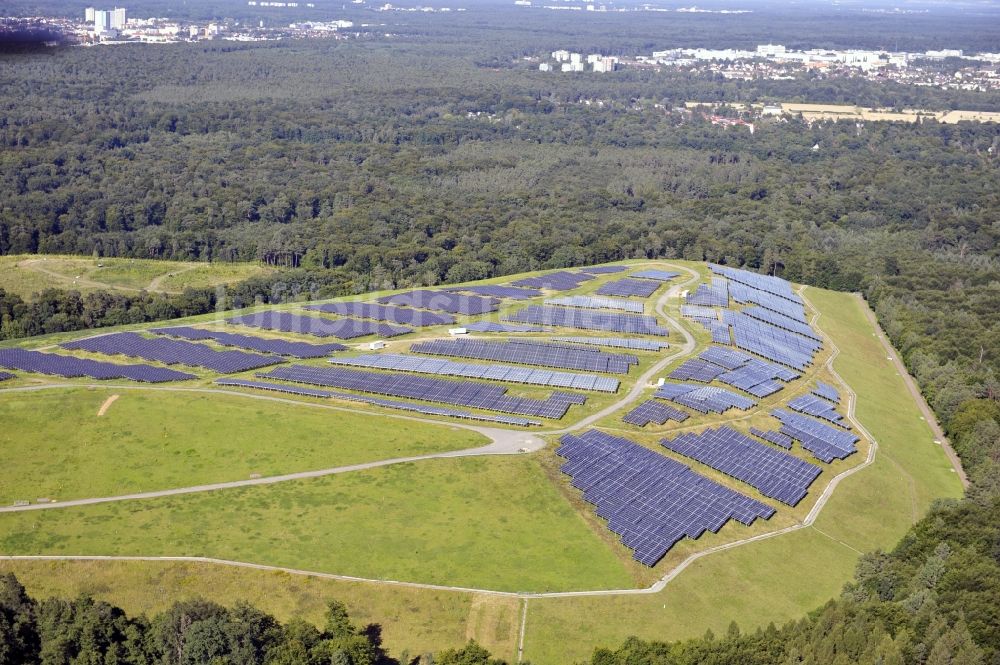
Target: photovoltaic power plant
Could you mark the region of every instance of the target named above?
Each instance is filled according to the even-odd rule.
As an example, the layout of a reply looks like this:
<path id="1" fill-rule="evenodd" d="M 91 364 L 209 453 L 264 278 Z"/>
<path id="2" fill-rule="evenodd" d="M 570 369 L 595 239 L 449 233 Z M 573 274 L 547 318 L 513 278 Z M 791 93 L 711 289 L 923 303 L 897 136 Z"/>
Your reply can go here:
<path id="1" fill-rule="evenodd" d="M 125 379 L 148 383 L 156 383 L 194 379 L 194 375 L 170 369 L 138 364 L 123 365 L 49 353 L 19 349 L 0 349 L 0 367 L 69 378 L 86 377 L 102 380 L 113 379 Z"/>
<path id="2" fill-rule="evenodd" d="M 450 292 L 466 292 L 484 296 L 517 300 L 529 299 L 541 296 L 542 292 L 536 289 L 522 288 L 499 285 L 481 285 L 477 286 L 457 287 L 445 289 Z"/>
<path id="3" fill-rule="evenodd" d="M 635 301 L 616 298 L 595 297 L 583 296 L 568 296 L 544 300 L 544 304 L 549 305 L 595 309 L 611 309 L 640 314 L 644 311 L 644 307 L 643 303 Z"/>
<path id="4" fill-rule="evenodd" d="M 504 320 L 531 324 L 566 327 L 589 330 L 602 330 L 630 334 L 643 334 L 659 336 L 668 336 L 668 330 L 658 325 L 654 316 L 624 313 L 606 313 L 569 308 L 541 305 L 529 305 L 519 311 L 501 316 Z"/>
<path id="5" fill-rule="evenodd" d="M 495 298 L 461 294 L 440 290 L 432 290 L 423 289 L 379 298 L 377 302 L 417 308 L 448 312 L 453 314 L 472 315 L 484 314 L 498 309 L 501 301 Z"/>
<path id="6" fill-rule="evenodd" d="M 713 279 L 712 284 L 700 284 L 694 292 L 689 294 L 686 300 L 687 305 L 707 307 L 726 307 L 729 303 L 729 291 L 728 282 L 723 279 Z"/>
<path id="7" fill-rule="evenodd" d="M 615 337 L 581 337 L 557 337 L 552 339 L 557 342 L 567 342 L 577 344 L 604 346 L 612 348 L 619 348 L 632 350 L 651 351 L 658 351 L 662 349 L 669 348 L 669 344 L 665 342 L 657 340 L 650 340 L 639 338 Z"/>
<path id="8" fill-rule="evenodd" d="M 680 275 L 680 273 L 651 269 L 637 272 L 631 274 L 630 278 L 648 279 L 663 282 L 671 281 Z"/>
<path id="9" fill-rule="evenodd" d="M 654 280 L 649 280 L 626 278 L 605 283 L 594 292 L 598 295 L 605 296 L 615 296 L 628 297 L 633 296 L 646 298 L 653 294 L 662 284 Z"/>
<path id="10" fill-rule="evenodd" d="M 761 430 L 757 428 L 751 427 L 750 433 L 758 437 L 785 449 L 791 449 L 794 442 L 792 438 L 780 432 L 769 430 Z"/>
<path id="11" fill-rule="evenodd" d="M 687 413 L 656 400 L 647 400 L 628 412 L 622 419 L 625 422 L 639 427 L 643 427 L 651 422 L 661 426 L 670 420 L 682 422 L 689 417 Z"/>
<path id="12" fill-rule="evenodd" d="M 265 390 L 303 396 L 329 398 L 364 403 L 385 408 L 409 411 L 427 415 L 444 416 L 509 425 L 524 426 L 541 425 L 542 422 L 515 416 L 493 415 L 413 403 L 352 394 L 305 388 L 286 384 L 236 379 L 220 379 L 215 382 L 221 385 Z"/>
<path id="13" fill-rule="evenodd" d="M 517 333 L 540 332 L 545 330 L 542 326 L 524 325 L 483 321 L 476 321 L 465 326 L 468 331 L 474 332 L 497 333 Z"/>
<path id="14" fill-rule="evenodd" d="M 10 380 L 16 378 L 16 375 L 12 374 L 8 372 L 4 372 L 0 371 L 0 381 L 5 381 Z"/>
<path id="15" fill-rule="evenodd" d="M 842 427 L 849 428 L 843 421 L 843 416 L 835 410 L 834 405 L 828 401 L 812 394 L 807 394 L 796 397 L 788 402 L 787 406 L 794 411 L 813 416 L 838 425 Z"/>
<path id="16" fill-rule="evenodd" d="M 284 312 L 270 310 L 227 319 L 227 323 L 272 330 L 309 335 L 322 338 L 331 337 L 345 340 L 370 335 L 388 338 L 413 332 L 412 328 L 382 323 L 349 319 L 330 319 L 319 317 L 305 316 Z"/>
<path id="17" fill-rule="evenodd" d="M 700 386 L 689 384 L 677 384 L 667 383 L 658 388 L 654 394 L 656 398 L 664 399 L 693 409 L 703 414 L 712 413 L 722 414 L 733 408 L 744 410 L 749 409 L 756 405 L 755 401 L 725 389 L 708 386 Z"/>
<path id="18" fill-rule="evenodd" d="M 455 323 L 455 318 L 451 315 L 418 310 L 410 308 L 359 302 L 344 302 L 306 306 L 305 309 L 327 313 L 383 321 L 396 324 L 420 327 L 449 324 Z"/>
<path id="19" fill-rule="evenodd" d="M 608 529 L 620 536 L 623 544 L 633 550 L 633 559 L 652 567 L 683 537 L 695 539 L 707 531 L 716 532 L 732 519 L 749 526 L 758 518 L 768 519 L 776 512 L 772 507 L 717 483 L 695 472 L 685 465 L 626 439 L 612 436 L 596 430 L 590 430 L 579 436 L 563 435 L 556 453 L 567 460 L 561 470 L 572 478 L 572 485 L 583 492 L 583 498 L 596 507 L 596 513 L 607 521 Z"/>
<path id="20" fill-rule="evenodd" d="M 708 429 L 700 433 L 683 433 L 672 439 L 662 439 L 661 444 L 667 449 L 695 460 L 755 488 L 765 496 L 775 499 L 791 506 L 797 505 L 806 495 L 811 484 L 821 474 L 821 468 L 792 455 L 762 444 L 731 428 L 723 426 L 717 429 Z"/>
<path id="21" fill-rule="evenodd" d="M 484 379 L 534 385 L 606 392 L 616 392 L 620 383 L 618 379 L 591 374 L 582 374 L 495 364 L 475 364 L 401 354 L 367 354 L 355 357 L 330 359 L 331 364 L 378 369 L 403 371 L 478 379 Z"/>
<path id="22" fill-rule="evenodd" d="M 639 362 L 635 356 L 627 354 L 613 354 L 594 349 L 573 347 L 543 342 L 533 342 L 526 340 L 517 340 L 504 342 L 465 340 L 434 340 L 413 344 L 410 350 L 416 353 L 513 363 L 565 369 L 624 374 L 628 373 L 630 366 Z"/>
<path id="23" fill-rule="evenodd" d="M 197 341 L 212 340 L 225 346 L 244 348 L 265 353 L 269 353 L 302 359 L 322 357 L 334 352 L 347 350 L 346 346 L 337 343 L 321 344 L 314 344 L 230 333 L 213 331 L 184 326 L 157 328 L 149 331 L 153 333 Z"/>
<path id="24" fill-rule="evenodd" d="M 775 326 L 804 336 L 820 342 L 822 338 L 803 320 L 797 320 L 759 306 L 749 306 L 740 311 L 744 314 Z"/>
<path id="25" fill-rule="evenodd" d="M 292 365 L 273 369 L 265 374 L 259 374 L 259 378 L 274 379 L 417 400 L 421 401 L 443 403 L 511 414 L 559 419 L 564 416 L 571 403 L 575 403 L 580 396 L 555 393 L 545 400 L 507 396 L 505 386 L 468 381 L 457 381 L 427 377 L 366 371 L 339 367 L 319 367 L 300 365 Z"/>
<path id="26" fill-rule="evenodd" d="M 618 265 L 599 265 L 597 266 L 591 266 L 579 268 L 580 271 L 595 275 L 602 274 L 613 274 L 622 272 L 628 269 L 628 266 Z"/>
<path id="27" fill-rule="evenodd" d="M 860 438 L 848 431 L 827 425 L 807 416 L 779 409 L 775 409 L 770 413 L 781 422 L 780 432 L 796 440 L 815 457 L 824 462 L 829 463 L 836 459 L 843 459 L 856 452 L 856 445 Z"/>
<path id="28" fill-rule="evenodd" d="M 170 365 L 179 364 L 195 367 L 201 367 L 221 373 L 232 373 L 250 370 L 283 362 L 282 358 L 272 355 L 257 354 L 240 351 L 217 351 L 205 345 L 173 339 L 157 338 L 147 338 L 133 332 L 122 332 L 93 337 L 61 344 L 62 348 L 70 350 L 79 350 L 108 355 L 121 355 L 159 362 Z"/>
<path id="29" fill-rule="evenodd" d="M 559 271 L 540 276 L 527 278 L 516 281 L 511 284 L 517 287 L 562 291 L 571 290 L 579 287 L 584 282 L 595 278 L 593 275 L 580 272 L 576 273 L 572 272 Z"/>
<path id="30" fill-rule="evenodd" d="M 817 341 L 769 324 L 739 312 L 723 309 L 723 321 L 731 327 L 735 346 L 778 363 L 800 370 L 806 369 L 812 362 L 815 355 L 821 349 L 821 343 Z"/>
<path id="31" fill-rule="evenodd" d="M 813 393 L 814 394 L 836 404 L 840 403 L 840 396 L 838 391 L 831 385 L 821 381 L 817 381 Z"/>

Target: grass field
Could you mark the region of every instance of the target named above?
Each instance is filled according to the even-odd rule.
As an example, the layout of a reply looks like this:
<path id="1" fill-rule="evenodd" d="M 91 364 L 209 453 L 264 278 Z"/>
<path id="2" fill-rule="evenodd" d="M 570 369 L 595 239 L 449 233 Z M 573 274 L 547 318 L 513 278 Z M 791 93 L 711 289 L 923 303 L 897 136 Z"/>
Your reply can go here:
<path id="1" fill-rule="evenodd" d="M 400 421 L 239 396 L 130 389 L 76 388 L 26 392 L 0 392 L 0 443 L 5 461 L 0 468 L 0 504 L 43 497 L 63 499 L 121 494 L 247 478 L 253 473 L 272 475 L 474 447 L 490 443 L 487 438 L 469 430 L 412 422 L 400 426 Z M 102 416 L 97 415 L 105 401 L 115 394 L 119 395 Z"/>
<path id="2" fill-rule="evenodd" d="M 433 460 L 273 485 L 87 507 L 0 515 L 0 553 L 28 554 L 200 555 L 380 579 L 394 579 L 488 589 L 541 591 L 628 587 L 633 581 L 622 564 L 560 496 L 534 459 L 522 456 Z"/>
<path id="3" fill-rule="evenodd" d="M 101 289 L 120 290 L 136 292 L 142 290 L 178 293 L 189 287 L 204 287 L 237 282 L 253 276 L 272 272 L 271 268 L 257 264 L 241 263 L 207 263 L 160 261 L 145 259 L 88 258 L 84 257 L 51 255 L 0 256 L 0 288 L 27 298 L 46 288 L 72 289 L 85 293 Z"/>

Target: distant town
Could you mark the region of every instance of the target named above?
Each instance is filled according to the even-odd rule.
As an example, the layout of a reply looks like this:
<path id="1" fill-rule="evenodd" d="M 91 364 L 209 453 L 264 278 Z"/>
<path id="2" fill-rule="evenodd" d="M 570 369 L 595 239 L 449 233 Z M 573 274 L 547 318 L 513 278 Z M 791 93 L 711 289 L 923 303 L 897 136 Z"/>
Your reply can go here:
<path id="1" fill-rule="evenodd" d="M 740 80 L 769 79 L 779 80 L 793 78 L 805 72 L 828 78 L 862 77 L 870 80 L 889 81 L 904 84 L 973 91 L 1000 90 L 1000 53 L 965 54 L 961 49 L 946 49 L 919 53 L 858 50 L 813 49 L 797 51 L 778 44 L 762 44 L 753 50 L 690 48 L 668 49 L 631 57 L 599 54 L 584 54 L 561 50 L 552 51 L 547 57 L 537 58 L 539 71 L 572 72 L 611 72 L 623 67 L 654 69 L 670 68 Z"/>

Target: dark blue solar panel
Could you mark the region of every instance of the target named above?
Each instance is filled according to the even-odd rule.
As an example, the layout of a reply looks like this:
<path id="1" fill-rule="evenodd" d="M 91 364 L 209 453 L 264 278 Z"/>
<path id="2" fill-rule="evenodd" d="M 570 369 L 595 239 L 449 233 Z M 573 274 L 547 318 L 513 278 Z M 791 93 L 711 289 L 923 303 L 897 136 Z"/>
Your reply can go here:
<path id="1" fill-rule="evenodd" d="M 828 463 L 836 459 L 843 459 L 857 451 L 856 444 L 860 439 L 851 432 L 824 424 L 807 416 L 779 409 L 775 409 L 770 413 L 781 421 L 781 432 L 800 442 L 802 446 L 820 460 Z"/>
<path id="2" fill-rule="evenodd" d="M 396 324 L 420 327 L 451 324 L 455 322 L 455 317 L 451 315 L 418 310 L 406 307 L 400 307 L 358 302 L 341 302 L 306 306 L 305 309 L 340 315 L 383 321 Z"/>
<path id="3" fill-rule="evenodd" d="M 676 368 L 669 374 L 669 378 L 676 380 L 685 381 L 692 380 L 705 383 L 709 383 L 721 374 L 727 371 L 723 368 L 700 359 L 696 358 L 686 361 Z"/>
<path id="4" fill-rule="evenodd" d="M 639 427 L 643 427 L 651 422 L 661 426 L 669 420 L 682 422 L 690 416 L 685 412 L 655 400 L 647 400 L 628 412 L 622 419 L 625 422 Z"/>
<path id="5" fill-rule="evenodd" d="M 0 372 L 0 381 L 4 381 L 9 380 L 16 378 L 16 375 L 6 372 Z"/>
<path id="6" fill-rule="evenodd" d="M 596 266 L 591 266 L 579 268 L 580 271 L 595 275 L 604 274 L 613 274 L 622 272 L 628 269 L 628 266 L 620 265 L 598 265 Z"/>
<path id="7" fill-rule="evenodd" d="M 603 346 L 633 350 L 650 351 L 658 351 L 662 349 L 669 348 L 669 344 L 665 342 L 657 340 L 649 340 L 641 338 L 613 337 L 556 337 L 552 339 L 557 342 L 568 342 L 576 344 Z"/>
<path id="8" fill-rule="evenodd" d="M 631 274 L 630 277 L 634 278 L 647 279 L 664 282 L 670 281 L 678 277 L 680 273 L 672 272 L 668 271 L 651 269 L 637 272 Z"/>
<path id="9" fill-rule="evenodd" d="M 827 400 L 811 394 L 799 396 L 789 401 L 787 405 L 792 410 L 826 420 L 843 427 L 848 428 L 850 427 L 843 422 L 843 416 L 835 410 L 835 406 Z"/>
<path id="10" fill-rule="evenodd" d="M 793 439 L 790 437 L 777 431 L 769 430 L 762 430 L 752 427 L 750 429 L 750 433 L 778 446 L 787 449 L 791 449 L 793 446 Z"/>
<path id="11" fill-rule="evenodd" d="M 495 298 L 461 294 L 440 290 L 432 290 L 422 289 L 380 298 L 378 302 L 439 311 L 449 312 L 454 314 L 473 315 L 482 314 L 498 310 L 501 301 Z"/>
<path id="12" fill-rule="evenodd" d="M 593 275 L 580 272 L 571 272 L 559 271 L 535 277 L 526 278 L 513 282 L 513 286 L 517 287 L 563 291 L 575 289 L 582 283 L 589 280 L 594 279 Z"/>
<path id="13" fill-rule="evenodd" d="M 478 286 L 457 287 L 445 289 L 450 292 L 464 292 L 473 293 L 478 295 L 517 300 L 529 299 L 541 296 L 542 292 L 536 289 L 521 288 L 501 285 L 482 285 Z"/>
<path id="14" fill-rule="evenodd" d="M 382 323 L 349 319 L 329 319 L 321 317 L 305 316 L 279 311 L 270 310 L 228 319 L 228 323 L 273 330 L 303 334 L 324 338 L 333 337 L 340 339 L 350 339 L 370 335 L 376 335 L 380 337 L 391 337 L 413 332 L 412 328 Z"/>
<path id="15" fill-rule="evenodd" d="M 839 404 L 840 399 L 839 391 L 831 385 L 821 381 L 817 381 L 813 393 L 835 404 Z"/>
<path id="16" fill-rule="evenodd" d="M 636 301 L 618 298 L 597 297 L 575 295 L 544 300 L 544 304 L 571 307 L 595 309 L 611 309 L 641 314 L 644 310 L 644 304 Z"/>
<path id="17" fill-rule="evenodd" d="M 648 297 L 661 287 L 661 283 L 654 280 L 648 280 L 627 278 L 617 280 L 605 283 L 594 292 L 598 295 L 607 296 L 615 296 L 628 297 L 632 296 L 641 297 Z"/>
<path id="18" fill-rule="evenodd" d="M 730 409 L 735 408 L 746 410 L 756 405 L 755 401 L 725 389 L 708 386 L 700 386 L 689 384 L 665 384 L 658 388 L 654 396 L 658 398 L 665 399 L 686 406 L 702 413 L 724 413 Z"/>
<path id="19" fill-rule="evenodd" d="M 728 281 L 721 279 L 713 279 L 712 284 L 700 284 L 694 293 L 689 293 L 686 300 L 687 304 L 692 306 L 713 307 L 724 307 L 728 306 L 729 300 L 729 294 Z"/>
<path id="20" fill-rule="evenodd" d="M 522 310 L 502 316 L 505 320 L 523 323 L 576 328 L 590 330 L 604 330 L 622 333 L 667 336 L 668 330 L 658 325 L 654 317 L 647 315 L 620 313 L 609 313 L 540 305 L 529 305 Z"/>
<path id="21" fill-rule="evenodd" d="M 484 321 L 478 321 L 465 326 L 468 331 L 473 332 L 500 333 L 517 333 L 540 332 L 546 330 L 540 326 L 501 323 Z"/>
<path id="22" fill-rule="evenodd" d="M 194 375 L 170 369 L 138 364 L 124 365 L 20 349 L 0 349 L 0 367 L 69 378 L 80 377 L 88 377 L 101 380 L 123 378 L 141 382 L 154 383 L 194 379 Z"/>
<path id="23" fill-rule="evenodd" d="M 627 373 L 631 365 L 639 361 L 634 355 L 608 353 L 595 349 L 572 347 L 542 342 L 531 342 L 527 340 L 502 342 L 467 340 L 433 340 L 412 344 L 411 351 L 420 353 L 539 366 L 610 373 Z"/>
<path id="24" fill-rule="evenodd" d="M 279 363 L 285 361 L 277 356 L 247 353 L 242 351 L 217 351 L 205 345 L 173 339 L 155 338 L 147 338 L 133 332 L 123 332 L 97 336 L 62 344 L 62 348 L 112 355 L 122 355 L 160 362 L 170 365 L 179 364 L 205 368 L 222 373 L 232 373 L 245 371 Z"/>
<path id="25" fill-rule="evenodd" d="M 206 330 L 183 326 L 152 329 L 153 333 L 193 340 L 213 340 L 222 345 L 249 349 L 262 352 L 305 359 L 310 358 L 322 357 L 333 352 L 347 350 L 346 346 L 337 343 L 321 344 L 314 344 L 267 338 Z"/>

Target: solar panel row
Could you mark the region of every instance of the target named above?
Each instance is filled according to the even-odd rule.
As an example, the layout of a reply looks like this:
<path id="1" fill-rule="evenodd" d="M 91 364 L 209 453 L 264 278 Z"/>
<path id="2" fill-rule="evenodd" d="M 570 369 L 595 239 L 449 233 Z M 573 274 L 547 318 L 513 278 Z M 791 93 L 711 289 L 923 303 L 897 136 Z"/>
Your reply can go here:
<path id="1" fill-rule="evenodd" d="M 564 416 L 571 402 L 565 396 L 554 393 L 549 399 L 543 400 L 508 396 L 504 386 L 468 381 L 460 381 L 340 368 L 294 365 L 276 368 L 265 374 L 258 374 L 259 378 L 276 379 L 313 385 L 319 385 L 388 396 L 405 398 L 428 402 L 444 403 L 512 414 L 560 419 Z"/>
<path id="2" fill-rule="evenodd" d="M 708 348 L 697 358 L 688 360 L 671 372 L 669 378 L 682 381 L 692 380 L 707 383 L 716 380 L 745 391 L 759 398 L 765 397 L 781 390 L 785 386 L 774 379 L 791 380 L 799 376 L 780 366 L 760 360 L 742 352 L 713 346 Z"/>
<path id="3" fill-rule="evenodd" d="M 692 380 L 705 383 L 709 383 L 721 374 L 727 371 L 723 368 L 698 358 L 694 358 L 686 361 L 676 368 L 669 374 L 669 378 L 682 381 Z"/>
<path id="4" fill-rule="evenodd" d="M 781 432 L 800 442 L 802 446 L 818 459 L 828 463 L 836 459 L 843 459 L 856 452 L 856 443 L 860 439 L 851 432 L 829 426 L 802 414 L 776 409 L 770 413 L 781 422 Z"/>
<path id="5" fill-rule="evenodd" d="M 604 313 L 541 305 L 529 305 L 523 309 L 503 316 L 503 320 L 542 325 L 568 327 L 589 330 L 602 330 L 630 334 L 645 334 L 659 336 L 668 336 L 668 330 L 658 325 L 654 317 L 647 315 L 620 313 Z"/>
<path id="6" fill-rule="evenodd" d="M 805 314 L 803 305 L 766 292 L 757 290 L 745 285 L 733 282 L 730 288 L 730 295 L 735 302 L 742 304 L 755 304 L 791 319 L 804 322 Z"/>
<path id="7" fill-rule="evenodd" d="M 220 385 L 258 389 L 297 395 L 338 399 L 364 403 L 381 407 L 402 410 L 430 415 L 445 416 L 479 421 L 521 426 L 541 425 L 542 422 L 514 416 L 499 416 L 483 414 L 461 410 L 451 409 L 344 393 L 311 389 L 285 384 L 235 379 L 219 379 L 215 382 Z"/>
<path id="8" fill-rule="evenodd" d="M 719 321 L 718 313 L 714 308 L 705 306 L 686 304 L 681 306 L 681 315 L 690 318 L 708 321 Z"/>
<path id="9" fill-rule="evenodd" d="M 633 558 L 648 566 L 654 566 L 682 537 L 697 538 L 707 531 L 716 532 L 732 518 L 750 526 L 757 518 L 769 519 L 775 512 L 773 508 L 712 481 L 691 470 L 688 466 L 652 451 L 627 439 L 612 436 L 596 430 L 591 430 L 579 436 L 563 435 L 557 453 L 568 461 L 561 468 L 572 480 L 572 484 L 583 492 L 583 498 L 596 507 L 597 514 L 607 520 L 609 529 L 620 536 L 623 544 L 633 550 Z"/>
<path id="10" fill-rule="evenodd" d="M 708 386 L 702 387 L 690 384 L 668 384 L 659 387 L 654 396 L 661 399 L 665 399 L 686 406 L 704 414 L 712 412 L 722 414 L 732 408 L 745 410 L 754 407 L 756 402 L 725 389 Z"/>
<path id="11" fill-rule="evenodd" d="M 630 277 L 634 278 L 647 279 L 664 282 L 667 282 L 679 276 L 680 273 L 651 269 L 637 272 L 631 274 Z"/>
<path id="12" fill-rule="evenodd" d="M 617 280 L 605 283 L 594 292 L 598 295 L 607 296 L 617 296 L 628 297 L 633 296 L 646 298 L 653 294 L 656 290 L 660 288 L 661 283 L 654 280 L 648 280 L 627 278 Z"/>
<path id="13" fill-rule="evenodd" d="M 461 294 L 440 290 L 419 289 L 412 291 L 379 298 L 378 303 L 401 305 L 410 307 L 448 312 L 453 314 L 472 315 L 484 314 L 498 309 L 501 301 L 495 298 Z"/>
<path id="14" fill-rule="evenodd" d="M 753 487 L 766 496 L 780 501 L 791 506 L 797 505 L 806 495 L 811 484 L 821 473 L 820 467 L 756 441 L 732 428 L 723 426 L 716 429 L 708 429 L 700 433 L 683 433 L 672 439 L 662 439 L 661 444 L 668 449 L 702 463 Z"/>
<path id="15" fill-rule="evenodd" d="M 725 279 L 713 278 L 711 285 L 702 283 L 698 286 L 695 292 L 688 295 L 686 302 L 689 305 L 707 307 L 726 307 L 729 303 L 729 292 L 728 283 Z"/>
<path id="16" fill-rule="evenodd" d="M 710 269 L 715 273 L 723 276 L 730 280 L 764 292 L 770 293 L 795 303 L 802 303 L 801 298 L 794 292 L 790 283 L 781 278 L 728 267 L 716 264 L 709 264 Z"/>
<path id="17" fill-rule="evenodd" d="M 813 392 L 814 394 L 836 404 L 839 404 L 840 396 L 836 388 L 831 385 L 821 381 L 817 381 Z"/>
<path id="18" fill-rule="evenodd" d="M 669 348 L 669 344 L 665 342 L 657 340 L 650 340 L 639 338 L 615 337 L 556 337 L 552 340 L 559 342 L 567 342 L 577 344 L 604 346 L 612 348 L 619 348 L 631 350 L 652 351 L 658 351 L 662 349 Z"/>
<path id="19" fill-rule="evenodd" d="M 799 396 L 788 402 L 787 406 L 795 411 L 816 417 L 849 429 L 849 425 L 843 422 L 843 416 L 835 410 L 835 406 L 823 398 L 810 394 Z"/>
<path id="20" fill-rule="evenodd" d="M 447 291 L 455 293 L 466 292 L 484 296 L 517 300 L 529 299 L 541 296 L 542 292 L 536 289 L 528 289 L 508 286 L 496 285 L 482 285 L 478 286 L 457 287 L 445 289 Z"/>
<path id="21" fill-rule="evenodd" d="M 194 379 L 194 375 L 170 369 L 139 364 L 121 365 L 113 363 L 20 349 L 0 349 L 0 367 L 69 378 L 88 377 L 101 380 L 122 378 L 147 383 L 156 383 Z"/>
<path id="22" fill-rule="evenodd" d="M 751 427 L 750 433 L 769 442 L 786 449 L 791 449 L 793 446 L 793 439 L 790 437 L 777 431 L 769 430 L 761 430 L 757 428 Z"/>
<path id="23" fill-rule="evenodd" d="M 751 306 L 741 310 L 744 314 L 768 323 L 780 328 L 808 337 L 817 341 L 821 341 L 821 337 L 816 333 L 806 321 L 793 319 L 773 311 L 757 306 Z"/>
<path id="24" fill-rule="evenodd" d="M 347 347 L 337 343 L 321 344 L 313 344 L 302 342 L 297 342 L 281 339 L 273 339 L 232 333 L 211 331 L 184 326 L 151 329 L 152 333 L 193 340 L 213 340 L 222 345 L 249 349 L 261 352 L 293 357 L 303 359 L 321 357 L 333 352 L 347 350 Z"/>
<path id="25" fill-rule="evenodd" d="M 205 345 L 175 339 L 155 338 L 147 338 L 133 332 L 122 332 L 93 337 L 62 344 L 63 349 L 79 350 L 108 355 L 121 355 L 159 362 L 170 365 L 179 364 L 206 368 L 221 373 L 232 373 L 250 370 L 286 361 L 277 356 L 247 353 L 242 351 L 217 351 Z"/>
<path id="26" fill-rule="evenodd" d="M 526 340 L 502 342 L 467 340 L 434 340 L 411 345 L 411 352 L 501 362 L 509 362 L 528 365 L 609 373 L 627 374 L 630 366 L 639 362 L 635 356 L 627 354 L 612 354 L 595 349 L 572 347 L 542 342 L 533 343 Z"/>
<path id="27" fill-rule="evenodd" d="M 466 363 L 401 354 L 368 354 L 355 357 L 331 359 L 332 364 L 380 369 L 408 371 L 412 372 L 479 379 L 485 379 L 525 384 L 567 388 L 605 392 L 616 392 L 620 383 L 617 379 L 590 374 L 581 374 L 494 364 L 487 365 Z"/>
<path id="28" fill-rule="evenodd" d="M 682 422 L 690 416 L 685 412 L 655 400 L 646 400 L 630 411 L 622 418 L 623 422 L 642 427 L 652 422 L 660 426 L 670 420 Z"/>
<path id="29" fill-rule="evenodd" d="M 544 304 L 571 307 L 594 309 L 611 309 L 641 314 L 644 310 L 644 303 L 617 298 L 594 297 L 584 296 L 568 296 L 544 300 Z"/>
<path id="30" fill-rule="evenodd" d="M 819 342 L 777 327 L 735 311 L 723 310 L 723 319 L 732 329 L 734 343 L 737 347 L 783 365 L 802 371 L 811 364 L 815 355 L 822 346 Z"/>
<path id="31" fill-rule="evenodd" d="M 16 378 L 16 375 L 6 372 L 4 372 L 0 371 L 0 381 L 5 381 L 10 380 Z"/>
<path id="32" fill-rule="evenodd" d="M 476 321 L 465 326 L 467 330 L 473 332 L 496 333 L 517 333 L 540 332 L 546 330 L 540 326 L 501 323 L 482 321 Z"/>
<path id="33" fill-rule="evenodd" d="M 359 302 L 341 302 L 306 306 L 304 309 L 348 316 L 353 316 L 403 325 L 408 325 L 418 327 L 451 324 L 455 322 L 455 317 L 447 314 L 423 311 L 405 307 L 399 307 Z"/>
<path id="34" fill-rule="evenodd" d="M 720 344 L 732 345 L 732 340 L 730 332 L 730 327 L 726 324 L 721 322 L 708 320 L 697 320 L 701 325 L 708 330 L 711 336 L 713 343 Z"/>
<path id="35" fill-rule="evenodd" d="M 412 328 L 381 323 L 348 319 L 332 319 L 294 314 L 287 312 L 270 310 L 227 319 L 227 323 L 236 324 L 265 329 L 309 335 L 322 338 L 333 337 L 340 339 L 350 339 L 370 335 L 388 338 L 413 332 Z"/>
<path id="36" fill-rule="evenodd" d="M 587 273 L 596 275 L 601 274 L 613 274 L 622 272 L 628 269 L 628 266 L 618 265 L 600 265 L 596 266 L 591 266 L 579 268 L 580 271 Z"/>
<path id="37" fill-rule="evenodd" d="M 594 279 L 593 275 L 580 272 L 574 272 L 559 271 L 540 276 L 522 279 L 511 283 L 516 287 L 521 287 L 562 291 L 571 290 L 577 288 L 582 283 L 589 280 Z"/>

